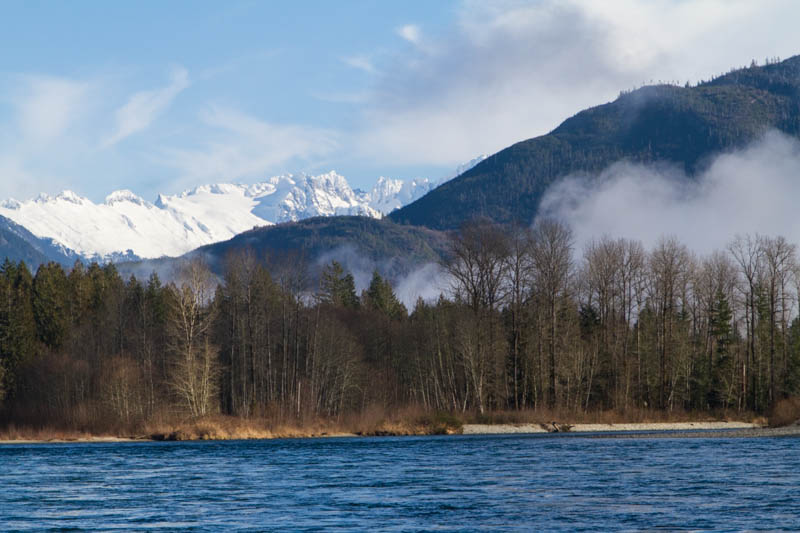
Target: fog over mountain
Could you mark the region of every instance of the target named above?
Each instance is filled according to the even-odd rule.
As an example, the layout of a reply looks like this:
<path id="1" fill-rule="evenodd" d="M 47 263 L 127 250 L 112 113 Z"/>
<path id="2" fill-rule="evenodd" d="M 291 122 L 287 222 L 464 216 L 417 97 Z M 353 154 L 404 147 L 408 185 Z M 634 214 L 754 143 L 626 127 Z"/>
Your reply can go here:
<path id="1" fill-rule="evenodd" d="M 800 243 L 800 220 L 797 209 L 797 200 L 800 196 L 800 140 L 772 131 L 744 149 L 715 156 L 706 171 L 690 178 L 677 166 L 616 163 L 608 168 L 597 178 L 574 175 L 552 185 L 543 198 L 539 216 L 558 218 L 568 223 L 575 233 L 576 247 L 579 251 L 592 239 L 605 235 L 638 239 L 649 248 L 663 235 L 674 236 L 700 254 L 723 248 L 738 234 L 755 233 L 784 236 L 791 242 Z"/>

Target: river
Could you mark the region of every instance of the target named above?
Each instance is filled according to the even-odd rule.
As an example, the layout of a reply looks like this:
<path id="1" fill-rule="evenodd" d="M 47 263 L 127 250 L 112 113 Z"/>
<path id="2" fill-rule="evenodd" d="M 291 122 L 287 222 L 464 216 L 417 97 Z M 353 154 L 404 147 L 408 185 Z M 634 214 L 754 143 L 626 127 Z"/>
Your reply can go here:
<path id="1" fill-rule="evenodd" d="M 706 530 L 800 529 L 800 438 L 652 438 L 624 439 L 550 435 L 468 436 L 384 438 L 345 438 L 254 441 L 0 445 L 0 531 L 84 530 L 235 531 L 534 531 L 677 529 Z"/>

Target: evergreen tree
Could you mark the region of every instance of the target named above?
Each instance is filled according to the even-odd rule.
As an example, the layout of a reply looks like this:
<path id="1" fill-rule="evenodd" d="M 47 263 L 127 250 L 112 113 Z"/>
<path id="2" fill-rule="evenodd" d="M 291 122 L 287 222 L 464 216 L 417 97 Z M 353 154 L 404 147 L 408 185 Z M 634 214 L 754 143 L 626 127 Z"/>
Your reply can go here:
<path id="1" fill-rule="evenodd" d="M 710 407 L 719 407 L 724 406 L 726 398 L 726 378 L 732 363 L 729 351 L 729 346 L 732 341 L 731 321 L 732 317 L 732 312 L 726 296 L 722 291 L 718 291 L 711 316 L 710 331 L 712 339 L 715 344 L 714 357 L 710 362 L 709 375 L 709 382 L 707 402 Z"/>
<path id="2" fill-rule="evenodd" d="M 341 264 L 337 261 L 333 261 L 323 269 L 320 283 L 321 293 L 320 297 L 321 301 L 340 307 L 355 309 L 359 308 L 359 301 L 356 293 L 354 279 L 351 273 L 345 271 Z"/>
<path id="3" fill-rule="evenodd" d="M 52 262 L 39 267 L 33 282 L 33 308 L 38 337 L 47 347 L 58 350 L 64 342 L 69 326 L 68 321 L 69 291 L 67 279 L 63 269 L 59 264 Z"/>
<path id="4" fill-rule="evenodd" d="M 362 297 L 365 305 L 369 310 L 377 311 L 393 319 L 399 319 L 407 316 L 407 311 L 404 305 L 397 298 L 389 281 L 382 278 L 377 270 L 373 272 L 373 276 L 369 286 Z"/>
<path id="5" fill-rule="evenodd" d="M 33 281 L 30 273 L 24 262 L 15 265 L 7 259 L 0 270 L 0 317 L 0 371 L 3 375 L 0 379 L 0 401 L 3 395 L 12 396 L 16 390 L 20 365 L 33 356 L 36 350 L 36 325 L 32 305 L 32 291 Z"/>

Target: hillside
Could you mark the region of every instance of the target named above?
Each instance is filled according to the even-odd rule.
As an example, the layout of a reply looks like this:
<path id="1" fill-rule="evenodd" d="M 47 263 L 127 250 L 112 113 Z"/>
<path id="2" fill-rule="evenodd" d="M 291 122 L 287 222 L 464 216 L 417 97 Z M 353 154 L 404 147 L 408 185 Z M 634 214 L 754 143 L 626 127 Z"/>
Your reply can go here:
<path id="1" fill-rule="evenodd" d="M 613 102 L 583 111 L 565 121 L 549 134 L 520 142 L 497 153 L 463 174 L 389 216 L 395 222 L 444 230 L 458 228 L 463 221 L 483 215 L 502 223 L 532 221 L 547 187 L 559 179 L 573 173 L 594 174 L 621 160 L 644 163 L 663 161 L 681 165 L 690 176 L 703 169 L 709 157 L 719 152 L 738 148 L 756 139 L 771 128 L 796 136 L 800 133 L 800 55 L 782 62 L 738 70 L 691 88 L 665 85 L 645 87 L 622 95 Z"/>
<path id="2" fill-rule="evenodd" d="M 410 227 L 365 217 L 316 217 L 302 221 L 255 229 L 241 234 L 227 241 L 203 247 L 195 251 L 217 260 L 222 259 L 229 251 L 237 249 L 250 249 L 265 257 L 293 251 L 300 253 L 310 262 L 315 262 L 325 255 L 345 261 L 348 255 L 367 261 L 386 264 L 384 274 L 388 276 L 403 274 L 421 263 L 438 261 L 446 249 L 447 241 L 444 234 L 423 228 Z"/>
<path id="3" fill-rule="evenodd" d="M 0 215 L 0 261 L 7 259 L 15 262 L 22 261 L 33 268 L 43 263 L 54 261 L 66 266 L 71 266 L 77 258 L 46 239 L 39 239 L 23 227 Z"/>
<path id="4" fill-rule="evenodd" d="M 407 274 L 422 264 L 440 261 L 447 249 L 448 243 L 446 234 L 424 228 L 400 225 L 390 221 L 364 217 L 342 216 L 338 217 L 315 217 L 299 221 L 252 229 L 225 241 L 201 247 L 185 256 L 189 257 L 199 255 L 218 273 L 222 273 L 226 255 L 237 250 L 251 250 L 259 257 L 269 260 L 277 258 L 294 257 L 300 258 L 312 266 L 335 259 L 343 263 L 350 269 L 371 270 L 376 267 L 387 277 L 396 279 Z M 149 261 L 122 263 L 118 265 L 120 271 L 126 274 L 132 273 L 140 277 L 148 275 L 153 269 L 168 278 L 176 260 L 167 258 Z"/>

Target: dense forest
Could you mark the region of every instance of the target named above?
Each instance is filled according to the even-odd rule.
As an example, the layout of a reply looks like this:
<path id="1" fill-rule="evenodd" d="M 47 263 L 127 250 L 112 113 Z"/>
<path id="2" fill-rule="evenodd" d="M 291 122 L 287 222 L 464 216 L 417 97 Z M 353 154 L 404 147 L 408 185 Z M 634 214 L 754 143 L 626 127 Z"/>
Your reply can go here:
<path id="1" fill-rule="evenodd" d="M 2 416 L 6 423 L 92 428 L 133 427 L 157 415 L 199 417 L 217 412 L 242 417 L 335 418 L 378 406 L 391 410 L 411 406 L 431 411 L 486 413 L 498 410 L 558 409 L 564 412 L 638 409 L 765 412 L 779 399 L 796 394 L 800 388 L 800 322 L 796 317 L 800 275 L 795 246 L 780 237 L 738 236 L 727 249 L 700 258 L 674 239 L 664 238 L 649 251 L 633 240 L 603 238 L 575 251 L 570 230 L 556 221 L 543 221 L 530 228 L 510 228 L 479 220 L 464 226 L 451 240 L 446 269 L 451 286 L 436 302 L 419 301 L 409 310 L 395 296 L 391 284 L 376 271 L 367 289 L 358 294 L 352 276 L 337 262 L 328 263 L 317 276 L 292 256 L 262 259 L 250 252 L 232 252 L 219 279 L 199 260 L 184 261 L 171 283 L 162 283 L 154 273 L 148 280 L 123 279 L 113 265 L 77 264 L 68 272 L 56 263 L 43 264 L 33 275 L 25 264 L 6 261 L 0 270 L 0 359 Z"/>

